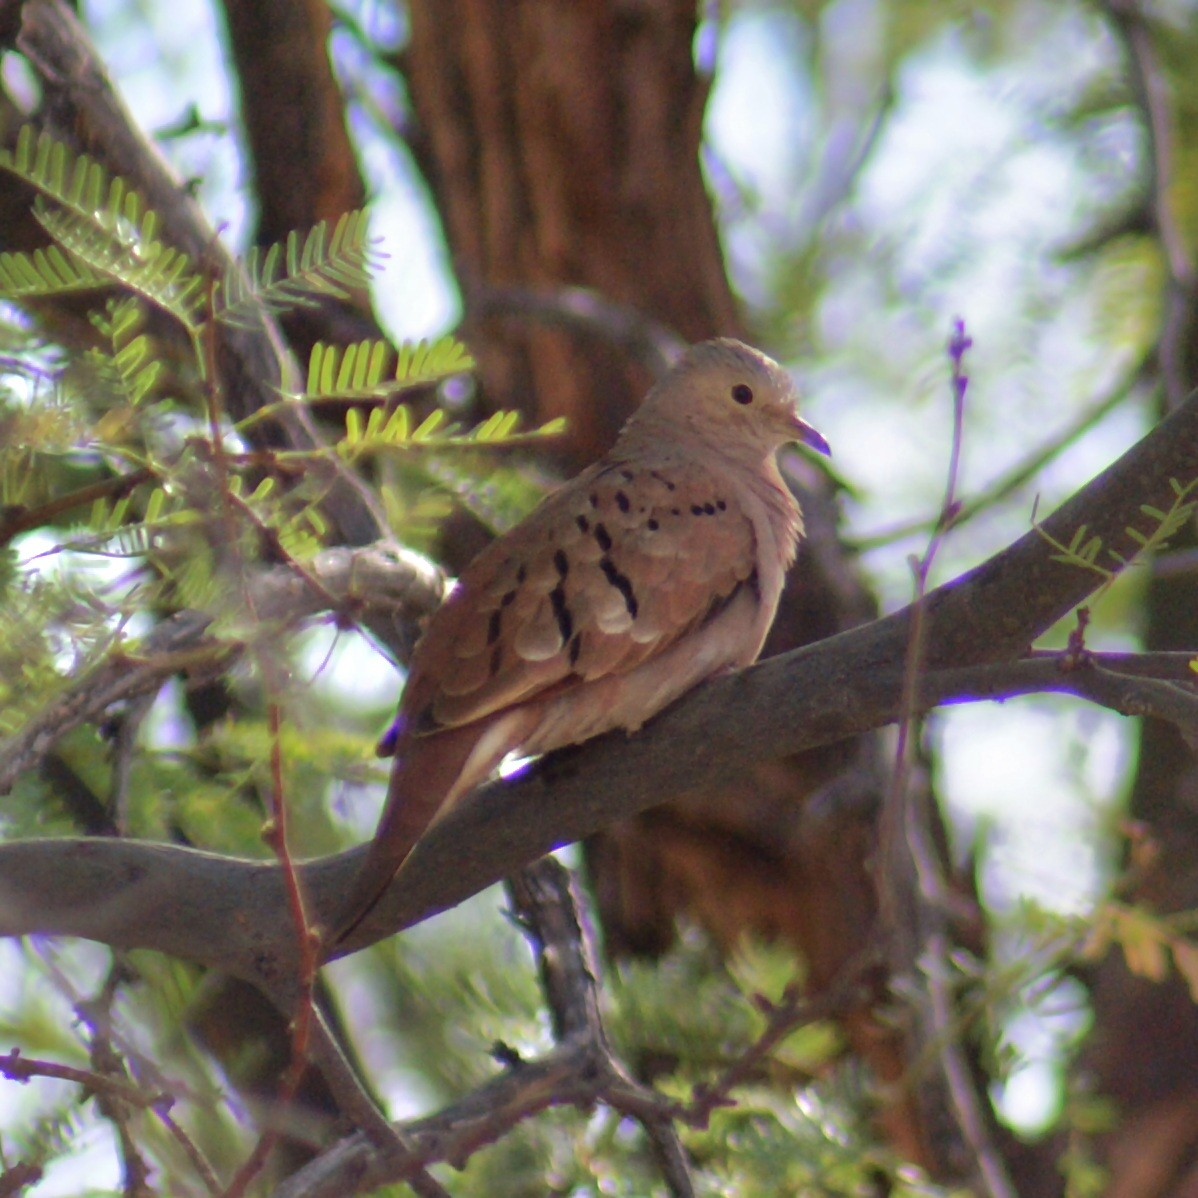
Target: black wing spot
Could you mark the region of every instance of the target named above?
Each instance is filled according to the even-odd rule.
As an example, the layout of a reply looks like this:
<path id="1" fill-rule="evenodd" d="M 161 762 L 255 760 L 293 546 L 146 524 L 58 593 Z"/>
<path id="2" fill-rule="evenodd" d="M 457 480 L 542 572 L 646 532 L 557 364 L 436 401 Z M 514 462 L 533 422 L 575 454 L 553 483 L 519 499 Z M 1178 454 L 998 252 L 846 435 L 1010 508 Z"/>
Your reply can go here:
<path id="1" fill-rule="evenodd" d="M 491 612 L 489 620 L 487 638 L 487 646 L 495 645 L 499 639 L 501 631 L 502 615 L 502 609 L 497 609 Z"/>
<path id="2" fill-rule="evenodd" d="M 647 521 L 647 528 L 651 531 L 657 531 L 660 526 L 658 520 L 654 518 L 652 518 Z"/>
<path id="3" fill-rule="evenodd" d="M 604 525 L 602 523 L 595 525 L 594 535 L 599 546 L 602 552 L 607 553 L 612 547 L 612 540 Z"/>
<path id="4" fill-rule="evenodd" d="M 629 498 L 626 493 L 621 490 L 615 493 L 615 500 L 621 512 L 625 513 L 629 512 L 631 505 Z"/>
<path id="5" fill-rule="evenodd" d="M 588 519 L 585 515 L 580 515 L 576 517 L 576 522 L 579 529 L 584 535 L 589 532 L 590 526 Z"/>
<path id="6" fill-rule="evenodd" d="M 598 509 L 600 505 L 600 501 L 597 493 L 592 492 L 589 496 L 589 502 L 593 509 Z"/>
<path id="7" fill-rule="evenodd" d="M 551 592 L 549 596 L 554 616 L 557 622 L 563 647 L 569 642 L 573 633 L 573 618 L 567 604 L 563 586 L 559 583 Z"/>
<path id="8" fill-rule="evenodd" d="M 555 567 L 561 578 L 563 579 L 568 575 L 569 563 L 566 553 L 562 549 L 558 549 L 555 553 L 553 559 Z"/>
<path id="9" fill-rule="evenodd" d="M 693 504 L 690 509 L 691 513 L 696 516 L 704 515 L 704 506 L 697 504 Z"/>
<path id="10" fill-rule="evenodd" d="M 718 510 L 722 512 L 727 510 L 727 503 L 722 499 L 718 499 L 716 505 Z"/>
<path id="11" fill-rule="evenodd" d="M 581 650 L 581 641 L 582 633 L 580 632 L 571 639 L 569 647 L 569 663 L 572 668 L 577 665 Z"/>
<path id="12" fill-rule="evenodd" d="M 619 591 L 623 597 L 628 613 L 633 619 L 637 617 L 639 606 L 631 580 L 625 575 L 620 572 L 610 558 L 605 557 L 598 563 L 608 582 Z"/>
<path id="13" fill-rule="evenodd" d="M 502 596 L 500 601 L 502 607 L 507 607 L 516 599 L 518 592 L 516 589 L 511 589 Z"/>
<path id="14" fill-rule="evenodd" d="M 496 644 L 493 649 L 491 656 L 489 666 L 491 677 L 498 675 L 500 668 L 503 648 L 502 644 Z"/>
<path id="15" fill-rule="evenodd" d="M 628 482 L 633 482 L 635 475 L 631 470 L 623 469 L 620 472 L 621 477 Z"/>
<path id="16" fill-rule="evenodd" d="M 671 492 L 676 489 L 676 484 L 656 470 L 650 472 L 652 477 L 663 484 Z"/>
<path id="17" fill-rule="evenodd" d="M 527 569 L 525 565 L 521 564 L 518 569 L 516 577 L 517 583 L 522 585 L 527 580 Z"/>
<path id="18" fill-rule="evenodd" d="M 708 515 L 715 515 L 716 511 L 716 506 L 710 502 L 704 505 L 703 511 Z"/>

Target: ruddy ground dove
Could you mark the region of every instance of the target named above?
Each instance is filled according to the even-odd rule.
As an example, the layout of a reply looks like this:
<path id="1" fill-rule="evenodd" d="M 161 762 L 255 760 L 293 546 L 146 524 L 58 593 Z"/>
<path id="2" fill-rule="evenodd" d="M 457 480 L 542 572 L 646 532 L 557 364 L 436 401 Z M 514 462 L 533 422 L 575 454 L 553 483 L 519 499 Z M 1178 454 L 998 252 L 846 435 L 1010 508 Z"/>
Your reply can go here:
<path id="1" fill-rule="evenodd" d="M 397 755 L 379 828 L 338 922 L 342 939 L 381 898 L 421 836 L 513 752 L 530 755 L 577 743 L 617 727 L 631 731 L 704 679 L 755 661 L 772 621 L 803 528 L 799 508 L 776 465 L 776 451 L 796 440 L 827 454 L 824 438 L 798 416 L 792 379 L 775 361 L 735 340 L 721 339 L 696 345 L 654 386 L 606 456 L 546 498 L 526 519 L 486 547 L 468 566 L 415 649 L 397 720 L 384 745 Z"/>

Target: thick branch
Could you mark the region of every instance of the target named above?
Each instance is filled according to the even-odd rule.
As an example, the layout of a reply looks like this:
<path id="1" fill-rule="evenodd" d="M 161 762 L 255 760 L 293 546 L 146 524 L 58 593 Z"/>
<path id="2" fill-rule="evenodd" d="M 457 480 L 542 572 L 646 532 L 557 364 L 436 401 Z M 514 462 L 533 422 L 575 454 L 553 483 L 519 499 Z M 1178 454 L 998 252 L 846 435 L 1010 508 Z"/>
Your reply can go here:
<path id="1" fill-rule="evenodd" d="M 663 793 L 684 794 L 726 783 L 750 762 L 784 756 L 881 726 L 898 716 L 909 612 L 905 611 L 700 688 L 633 737 L 610 735 L 552 758 L 518 780 L 492 784 L 439 825 L 419 848 L 399 883 L 350 944 L 354 949 L 459 902 L 551 849 L 655 804 Z M 119 947 L 143 946 L 213 965 L 282 993 L 296 970 L 277 867 L 157 845 L 110 841 L 30 841 L 0 847 L 0 935 L 50 932 L 94 938 Z M 920 706 L 1009 694 L 1028 664 L 1011 665 L 1029 643 L 1094 589 L 1098 575 L 1052 561 L 1050 547 L 1033 531 L 982 565 L 927 596 L 928 669 L 919 694 Z M 1198 396 L 1191 399 L 1044 523 L 1047 532 L 1066 543 L 1083 522 L 1111 549 L 1130 557 L 1137 547 L 1126 526 L 1144 526 L 1141 503 L 1167 508 L 1173 497 L 1169 479 L 1188 481 L 1198 458 Z M 309 863 L 303 873 L 316 916 L 331 917 L 360 861 L 359 850 Z M 1038 689 L 1070 690 L 1070 675 L 1040 679 Z M 989 672 L 973 668 L 1004 660 L 1009 664 Z"/>

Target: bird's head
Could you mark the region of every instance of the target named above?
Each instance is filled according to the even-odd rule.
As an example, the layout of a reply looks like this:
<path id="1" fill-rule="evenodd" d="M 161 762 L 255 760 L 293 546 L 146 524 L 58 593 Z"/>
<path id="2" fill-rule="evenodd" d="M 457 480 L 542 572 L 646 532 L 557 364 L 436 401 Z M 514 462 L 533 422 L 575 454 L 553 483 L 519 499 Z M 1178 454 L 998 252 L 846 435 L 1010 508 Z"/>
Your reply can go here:
<path id="1" fill-rule="evenodd" d="M 755 456 L 770 454 L 789 442 L 800 442 L 825 455 L 831 452 L 823 436 L 798 416 L 798 395 L 791 376 L 770 357 L 734 339 L 716 339 L 695 345 L 681 358 L 648 394 L 633 423 L 652 426 L 658 436 L 674 431 L 680 436 L 693 435 L 722 447 L 743 447 Z"/>

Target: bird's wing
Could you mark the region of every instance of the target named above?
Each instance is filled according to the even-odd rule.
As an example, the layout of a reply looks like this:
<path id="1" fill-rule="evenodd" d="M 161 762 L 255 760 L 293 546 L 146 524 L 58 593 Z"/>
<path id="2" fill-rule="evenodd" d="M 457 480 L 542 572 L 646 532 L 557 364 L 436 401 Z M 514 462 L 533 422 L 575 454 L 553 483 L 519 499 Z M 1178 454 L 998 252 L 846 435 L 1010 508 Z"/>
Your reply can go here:
<path id="1" fill-rule="evenodd" d="M 416 652 L 402 706 L 401 721 L 412 734 L 465 725 L 511 706 L 637 667 L 719 612 L 742 587 L 756 587 L 757 545 L 752 521 L 728 480 L 696 462 L 667 459 L 653 466 L 619 461 L 590 469 L 549 497 L 528 519 L 483 551 L 464 572 L 454 593 L 432 620 Z"/>

